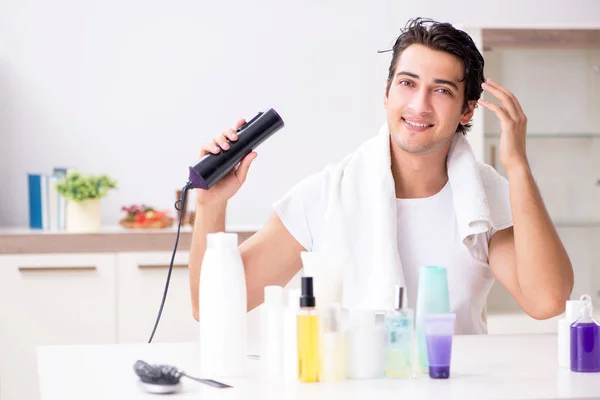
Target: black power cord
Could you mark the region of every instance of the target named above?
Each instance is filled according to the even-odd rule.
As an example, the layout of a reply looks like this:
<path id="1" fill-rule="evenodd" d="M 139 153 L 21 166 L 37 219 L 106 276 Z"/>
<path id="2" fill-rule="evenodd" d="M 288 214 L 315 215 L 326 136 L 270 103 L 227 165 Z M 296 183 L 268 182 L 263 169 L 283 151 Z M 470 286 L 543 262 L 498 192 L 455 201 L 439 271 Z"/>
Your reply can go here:
<path id="1" fill-rule="evenodd" d="M 181 194 L 181 199 L 177 200 L 174 205 L 175 209 L 179 211 L 179 219 L 176 238 L 168 272 L 166 283 L 160 307 L 155 324 L 150 337 L 148 343 L 151 343 L 154 336 L 162 313 L 166 298 L 170 281 L 174 260 L 178 245 L 179 238 L 181 225 L 183 216 L 183 211 L 181 211 L 185 209 L 185 203 L 187 195 L 187 191 L 191 188 L 192 184 L 193 183 L 189 182 L 183 187 Z"/>

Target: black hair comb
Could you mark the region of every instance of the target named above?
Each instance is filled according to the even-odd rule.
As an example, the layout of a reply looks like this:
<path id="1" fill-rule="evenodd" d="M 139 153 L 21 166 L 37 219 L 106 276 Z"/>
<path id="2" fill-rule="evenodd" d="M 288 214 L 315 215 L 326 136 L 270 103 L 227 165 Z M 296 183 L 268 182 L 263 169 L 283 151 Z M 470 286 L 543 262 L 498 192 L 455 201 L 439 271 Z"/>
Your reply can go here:
<path id="1" fill-rule="evenodd" d="M 181 388 L 180 377 L 185 377 L 208 385 L 217 388 L 231 388 L 231 386 L 211 379 L 203 379 L 192 377 L 172 366 L 166 365 L 152 365 L 140 360 L 134 364 L 134 370 L 136 374 L 140 379 L 139 385 L 145 390 L 152 393 L 159 393 L 164 394 L 176 392 Z"/>

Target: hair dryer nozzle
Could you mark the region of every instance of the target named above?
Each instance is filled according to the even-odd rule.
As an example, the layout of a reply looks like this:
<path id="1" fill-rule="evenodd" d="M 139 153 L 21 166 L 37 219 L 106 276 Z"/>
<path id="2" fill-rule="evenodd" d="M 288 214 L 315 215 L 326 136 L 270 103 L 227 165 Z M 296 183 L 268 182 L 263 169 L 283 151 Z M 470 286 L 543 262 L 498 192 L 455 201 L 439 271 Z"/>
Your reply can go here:
<path id="1" fill-rule="evenodd" d="M 206 190 L 208 189 L 208 186 L 206 182 L 200 174 L 195 168 L 199 166 L 199 164 L 195 167 L 189 167 L 188 189 L 198 188 Z"/>
<path id="2" fill-rule="evenodd" d="M 273 134 L 284 126 L 284 122 L 275 110 L 270 109 L 265 112 L 261 112 L 237 130 L 238 134 L 238 139 L 234 141 L 227 140 L 230 146 L 228 150 L 222 150 L 217 154 L 207 154 L 193 167 L 189 167 L 189 181 L 190 189 L 194 188 L 198 188 L 206 190 L 210 188 L 228 173 L 247 155 Z"/>

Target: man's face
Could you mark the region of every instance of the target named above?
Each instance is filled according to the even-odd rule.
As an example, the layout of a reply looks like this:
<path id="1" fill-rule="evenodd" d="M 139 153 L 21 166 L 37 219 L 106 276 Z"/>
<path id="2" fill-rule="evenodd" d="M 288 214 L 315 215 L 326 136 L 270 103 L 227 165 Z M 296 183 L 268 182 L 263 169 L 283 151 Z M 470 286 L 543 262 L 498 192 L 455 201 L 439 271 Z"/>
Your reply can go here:
<path id="1" fill-rule="evenodd" d="M 452 139 L 459 123 L 467 124 L 472 117 L 475 101 L 471 102 L 468 110 L 462 114 L 465 88 L 464 82 L 460 82 L 464 74 L 464 68 L 460 59 L 446 52 L 432 50 L 424 45 L 414 44 L 405 49 L 399 58 L 389 92 L 384 98 L 384 105 L 387 111 L 387 120 L 392 137 L 398 146 L 409 153 L 422 154 L 429 154 L 441 149 Z"/>

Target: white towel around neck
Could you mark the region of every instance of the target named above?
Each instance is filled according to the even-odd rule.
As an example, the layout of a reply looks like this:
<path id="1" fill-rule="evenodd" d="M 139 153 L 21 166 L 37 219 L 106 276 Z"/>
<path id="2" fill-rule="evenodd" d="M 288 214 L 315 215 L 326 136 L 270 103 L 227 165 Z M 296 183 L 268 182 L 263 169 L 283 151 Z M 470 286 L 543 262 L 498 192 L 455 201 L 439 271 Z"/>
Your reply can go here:
<path id="1" fill-rule="evenodd" d="M 338 279 L 341 287 L 341 302 L 344 308 L 355 309 L 386 310 L 393 304 L 394 284 L 405 285 L 398 248 L 395 186 L 391 170 L 390 138 L 388 125 L 384 124 L 377 135 L 364 142 L 360 147 L 337 164 L 325 169 L 325 188 L 327 195 L 324 235 L 328 264 L 327 279 Z M 477 161 L 467 140 L 462 134 L 455 134 L 447 159 L 448 180 L 452 190 L 459 233 L 468 249 L 473 241 L 473 236 L 499 226 L 510 219 L 509 208 L 497 206 L 492 211 L 489 205 L 508 199 L 488 199 L 486 192 L 490 187 L 492 193 L 499 193 L 493 186 L 501 183 L 489 173 L 492 168 Z M 331 288 L 337 283 L 329 282 Z"/>

